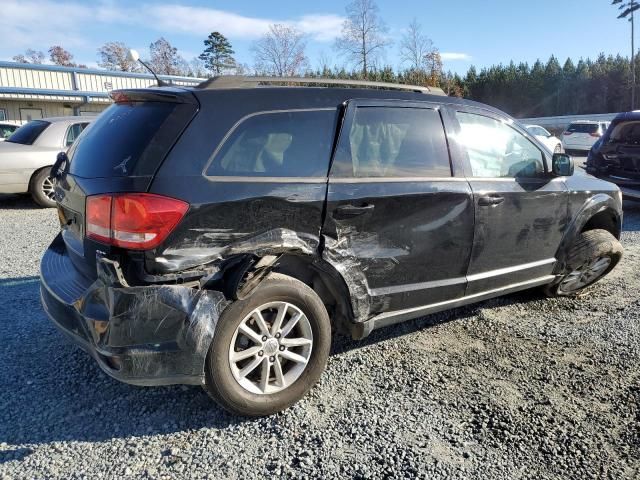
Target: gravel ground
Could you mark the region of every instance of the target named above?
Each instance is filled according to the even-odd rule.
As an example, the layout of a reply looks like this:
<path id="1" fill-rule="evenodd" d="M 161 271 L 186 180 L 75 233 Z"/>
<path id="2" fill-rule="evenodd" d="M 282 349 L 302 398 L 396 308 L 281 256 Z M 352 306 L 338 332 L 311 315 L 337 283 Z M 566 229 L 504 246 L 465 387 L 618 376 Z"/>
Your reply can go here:
<path id="1" fill-rule="evenodd" d="M 141 388 L 119 383 L 104 375 L 88 356 L 67 343 L 41 312 L 38 296 L 38 259 L 57 229 L 55 211 L 35 209 L 27 199 L 16 196 L 0 198 L 0 252 L 3 258 L 0 285 L 0 478 L 174 478 L 182 475 L 196 478 L 299 477 L 533 479 L 556 478 L 640 478 L 640 302 L 637 297 L 640 285 L 640 204 L 627 204 L 624 236 L 625 258 L 611 276 L 579 299 L 548 300 L 535 292 L 526 292 L 447 312 L 380 331 L 360 343 L 338 338 L 322 381 L 304 400 L 284 413 L 258 420 L 241 420 L 224 413 L 198 387 Z"/>

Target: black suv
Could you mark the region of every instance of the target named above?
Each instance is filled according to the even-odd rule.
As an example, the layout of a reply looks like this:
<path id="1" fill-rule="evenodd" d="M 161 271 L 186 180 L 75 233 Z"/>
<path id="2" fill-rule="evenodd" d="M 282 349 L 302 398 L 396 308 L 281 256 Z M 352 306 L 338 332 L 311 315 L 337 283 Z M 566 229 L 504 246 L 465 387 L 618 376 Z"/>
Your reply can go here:
<path id="1" fill-rule="evenodd" d="M 614 119 L 604 135 L 594 145 L 589 153 L 586 164 L 586 171 L 598 177 L 618 184 L 625 195 L 636 200 L 640 199 L 640 112 L 619 113 Z"/>
<path id="2" fill-rule="evenodd" d="M 86 130 L 66 155 L 61 154 L 53 169 L 61 231 L 41 259 L 42 304 L 54 323 L 92 356 L 108 375 L 136 385 L 200 384 L 225 408 L 243 415 L 266 415 L 293 405 L 316 383 L 326 365 L 333 329 L 361 339 L 377 328 L 520 290 L 543 286 L 549 295 L 572 295 L 606 275 L 621 259 L 621 195 L 617 186 L 586 175 L 574 175 L 571 157 L 551 153 L 508 115 L 485 105 L 435 94 L 421 87 L 359 84 L 352 88 L 329 88 L 331 82 L 292 88 L 304 80 L 286 79 L 287 86 L 276 86 L 277 79 L 212 79 L 196 88 L 163 87 L 114 92 L 114 103 Z"/>

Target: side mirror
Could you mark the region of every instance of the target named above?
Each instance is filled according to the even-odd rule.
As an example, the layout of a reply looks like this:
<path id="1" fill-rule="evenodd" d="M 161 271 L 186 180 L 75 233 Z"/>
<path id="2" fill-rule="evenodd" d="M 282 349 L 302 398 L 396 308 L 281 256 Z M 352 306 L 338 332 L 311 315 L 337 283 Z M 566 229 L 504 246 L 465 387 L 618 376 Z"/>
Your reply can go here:
<path id="1" fill-rule="evenodd" d="M 574 163 L 572 157 L 564 153 L 554 153 L 552 159 L 552 173 L 556 176 L 570 176 L 574 174 Z"/>
<path id="2" fill-rule="evenodd" d="M 60 175 L 65 169 L 68 163 L 68 158 L 67 153 L 63 151 L 58 153 L 56 161 L 52 167 L 49 176 L 54 179 L 59 177 Z"/>

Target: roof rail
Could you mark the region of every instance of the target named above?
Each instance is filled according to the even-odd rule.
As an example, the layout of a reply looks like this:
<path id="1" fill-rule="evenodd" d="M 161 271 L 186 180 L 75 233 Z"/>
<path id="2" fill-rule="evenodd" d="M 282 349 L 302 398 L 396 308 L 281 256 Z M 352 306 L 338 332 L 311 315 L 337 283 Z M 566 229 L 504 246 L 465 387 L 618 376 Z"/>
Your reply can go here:
<path id="1" fill-rule="evenodd" d="M 427 94 L 446 96 L 443 90 L 437 87 L 431 87 L 401 84 L 396 83 L 378 82 L 360 80 L 340 79 L 334 79 L 318 77 L 281 77 L 229 75 L 213 77 L 199 84 L 196 88 L 205 89 L 248 88 L 253 88 L 264 84 L 331 85 L 347 86 L 408 91 Z"/>

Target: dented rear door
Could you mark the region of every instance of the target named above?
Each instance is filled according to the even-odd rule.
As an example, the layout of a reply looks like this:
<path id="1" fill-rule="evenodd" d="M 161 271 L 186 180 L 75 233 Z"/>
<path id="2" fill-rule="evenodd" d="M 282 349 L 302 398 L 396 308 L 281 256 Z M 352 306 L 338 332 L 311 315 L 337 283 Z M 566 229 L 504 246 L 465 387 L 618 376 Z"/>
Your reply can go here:
<path id="1" fill-rule="evenodd" d="M 364 320 L 368 315 L 383 311 L 398 310 L 456 298 L 464 294 L 467 268 L 473 236 L 473 205 L 470 187 L 457 166 L 451 164 L 445 129 L 449 117 L 440 105 L 426 102 L 380 101 L 349 101 L 329 180 L 326 215 L 323 230 L 325 242 L 323 256 L 341 270 L 354 297 L 354 308 L 357 319 Z"/>

